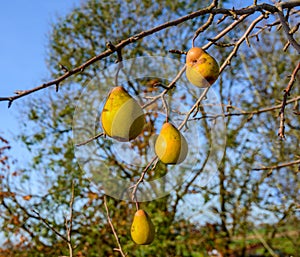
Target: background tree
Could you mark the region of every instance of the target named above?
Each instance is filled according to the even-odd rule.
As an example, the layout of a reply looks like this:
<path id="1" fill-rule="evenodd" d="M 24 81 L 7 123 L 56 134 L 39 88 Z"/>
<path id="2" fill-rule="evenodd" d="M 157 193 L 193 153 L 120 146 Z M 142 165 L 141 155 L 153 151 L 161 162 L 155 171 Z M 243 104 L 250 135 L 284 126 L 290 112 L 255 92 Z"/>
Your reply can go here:
<path id="1" fill-rule="evenodd" d="M 244 9 L 227 9 L 232 3 L 220 3 L 216 9 L 217 1 L 187 2 L 154 1 L 102 3 L 98 1 L 88 1 L 55 24 L 50 38 L 48 63 L 54 77 L 66 74 L 95 56 L 100 56 L 107 47 L 111 52 L 97 64 L 88 65 L 77 74 L 57 82 L 58 94 L 48 89 L 27 99 L 27 104 L 23 111 L 24 131 L 20 137 L 34 156 L 31 167 L 19 173 L 13 188 L 7 180 L 5 197 L 0 208 L 5 209 L 3 227 L 7 232 L 7 239 L 17 232 L 21 243 L 15 246 L 14 256 L 19 256 L 66 255 L 70 253 L 66 244 L 70 244 L 76 256 L 112 256 L 117 245 L 106 215 L 106 205 L 120 241 L 123 251 L 135 256 L 205 256 L 210 249 L 217 248 L 225 255 L 245 256 L 252 244 L 262 244 L 265 254 L 274 256 L 276 248 L 298 257 L 299 245 L 296 239 L 299 223 L 299 176 L 297 164 L 299 164 L 299 89 L 295 85 L 289 93 L 287 108 L 282 106 L 283 92 L 292 73 L 299 79 L 296 69 L 299 51 L 292 37 L 297 38 L 298 1 L 273 5 L 255 3 Z M 206 102 L 202 101 L 193 120 L 198 122 L 204 135 L 210 140 L 209 125 L 225 117 L 227 132 L 227 141 L 222 161 L 215 176 L 204 186 L 198 186 L 206 163 L 204 158 L 199 161 L 199 167 L 188 177 L 178 176 L 183 181 L 170 195 L 151 202 L 140 203 L 140 207 L 150 212 L 157 229 L 156 241 L 148 247 L 135 246 L 129 235 L 131 221 L 135 211 L 135 204 L 110 198 L 104 207 L 104 193 L 93 185 L 79 165 L 75 156 L 72 133 L 74 112 L 79 99 L 89 102 L 92 98 L 82 99 L 83 88 L 99 95 L 106 95 L 111 84 L 89 84 L 105 76 L 105 68 L 110 66 L 117 60 L 156 55 L 169 56 L 184 63 L 184 52 L 190 48 L 194 38 L 195 44 L 209 49 L 220 62 L 222 72 L 219 81 L 213 87 L 218 94 L 223 107 L 224 115 L 207 113 Z M 122 163 L 111 149 L 110 141 L 100 137 L 95 143 L 101 150 L 93 153 L 102 161 L 94 170 L 109 166 L 111 170 L 131 182 L 137 181 L 141 174 L 141 169 Z M 128 81 L 124 86 L 144 104 L 148 102 L 144 95 L 158 95 L 164 88 L 170 81 L 142 78 L 135 81 Z M 137 40 L 125 47 L 116 48 L 125 39 L 144 31 L 202 8 L 207 8 L 189 16 L 175 27 L 167 27 Z M 163 109 L 163 104 L 158 100 L 158 107 L 146 117 L 150 135 L 157 133 L 159 128 L 155 123 L 157 113 Z M 186 105 L 196 102 L 199 96 L 194 92 L 192 99 L 176 88 L 170 94 L 175 103 L 179 96 Z M 142 156 L 148 154 L 150 140 L 145 137 L 132 146 Z M 149 171 L 146 178 L 152 179 L 173 171 L 168 166 L 156 165 L 155 172 Z M 280 7 L 284 8 L 290 27 L 295 29 L 288 35 L 290 47 L 287 45 L 286 20 L 282 20 Z M 75 129 L 82 131 L 83 138 L 94 133 L 93 129 L 82 124 Z M 285 131 L 278 116 L 280 109 L 284 114 Z M 168 53 L 172 49 L 182 51 L 181 56 Z M 73 225 L 71 235 L 68 230 L 71 220 Z M 278 140 L 278 130 L 282 138 L 286 134 L 285 140 Z M 91 102 L 91 108 L 91 112 L 97 102 Z M 189 171 L 179 168 L 183 174 Z M 70 202 L 73 210 L 70 215 Z M 19 185 L 23 187 L 20 195 Z M 88 161 L 93 162 L 93 155 Z"/>

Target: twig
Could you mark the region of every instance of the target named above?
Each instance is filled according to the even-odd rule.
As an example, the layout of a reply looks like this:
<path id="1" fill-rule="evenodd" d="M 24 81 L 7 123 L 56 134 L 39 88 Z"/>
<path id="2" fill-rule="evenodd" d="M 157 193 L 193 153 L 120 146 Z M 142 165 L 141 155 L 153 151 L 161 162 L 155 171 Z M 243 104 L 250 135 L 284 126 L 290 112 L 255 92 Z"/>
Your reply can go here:
<path id="1" fill-rule="evenodd" d="M 278 257 L 278 256 L 268 244 L 264 239 L 255 228 L 253 231 L 256 235 L 263 245 L 267 250 L 270 254 L 270 255 L 274 257 Z"/>
<path id="2" fill-rule="evenodd" d="M 52 226 L 50 225 L 48 221 L 40 216 L 39 212 L 38 212 L 35 210 L 32 211 L 38 216 L 36 218 L 40 220 L 51 230 L 58 236 L 66 242 L 69 243 L 69 242 L 68 238 L 63 235 L 59 232 Z"/>
<path id="3" fill-rule="evenodd" d="M 142 172 L 140 177 L 136 183 L 128 189 L 132 189 L 132 202 L 133 200 L 136 204 L 137 211 L 139 209 L 138 206 L 138 200 L 136 194 L 139 184 L 142 183 L 145 176 L 148 170 L 151 166 L 153 163 L 155 168 L 156 165 L 158 160 L 158 158 L 156 155 L 147 165 Z"/>
<path id="4" fill-rule="evenodd" d="M 214 14 L 210 14 L 209 18 L 208 19 L 194 34 L 194 36 L 192 40 L 192 45 L 194 48 L 194 42 L 197 37 L 211 25 L 214 19 L 215 14 L 214 16 Z"/>
<path id="5" fill-rule="evenodd" d="M 73 213 L 74 195 L 74 181 L 72 181 L 71 197 L 69 207 L 69 219 L 66 219 L 66 225 L 67 235 L 68 243 L 69 253 L 69 257 L 73 257 L 73 247 L 71 239 L 72 235 L 73 219 Z"/>
<path id="6" fill-rule="evenodd" d="M 251 14 L 246 14 L 242 15 L 230 25 L 220 32 L 218 35 L 211 39 L 208 40 L 211 41 L 202 47 L 204 50 L 209 48 L 212 45 L 218 40 L 228 33 L 230 31 L 240 23 Z"/>
<path id="7" fill-rule="evenodd" d="M 193 113 L 196 108 L 198 108 L 201 102 L 206 95 L 210 87 L 207 87 L 203 92 L 196 102 L 186 115 L 185 118 L 180 125 L 179 124 L 178 130 L 180 130 L 186 125 L 188 120 L 189 120 L 190 115 Z"/>
<path id="8" fill-rule="evenodd" d="M 122 255 L 120 256 L 126 257 L 126 254 L 123 252 L 122 247 L 120 243 L 120 241 L 113 224 L 109 214 L 109 212 L 107 204 L 107 198 L 105 194 L 104 197 L 104 204 L 105 208 L 108 221 L 113 233 L 117 243 L 118 247 L 119 248 L 114 248 L 114 250 L 119 252 Z"/>
<path id="9" fill-rule="evenodd" d="M 286 167 L 291 166 L 298 164 L 300 164 L 300 159 L 298 160 L 297 160 L 289 162 L 276 165 L 270 166 L 263 166 L 259 168 L 256 168 L 252 169 L 253 171 L 268 170 L 272 170 L 270 171 L 274 170 L 279 169 Z"/>
<path id="10" fill-rule="evenodd" d="M 216 119 L 220 117 L 240 116 L 242 116 L 249 115 L 248 120 L 249 120 L 255 115 L 259 115 L 259 114 L 267 112 L 276 110 L 281 108 L 282 104 L 278 104 L 280 105 L 276 105 L 260 109 L 249 111 L 232 112 L 228 112 L 223 114 L 211 115 L 204 115 L 200 117 L 193 118 L 192 120 L 200 120 L 205 118 Z M 286 102 L 286 106 L 287 105 L 291 103 L 294 103 L 300 100 L 300 96 L 298 96 Z M 297 112 L 294 113 L 297 114 Z"/>
<path id="11" fill-rule="evenodd" d="M 102 136 L 104 136 L 104 132 L 102 132 L 93 137 L 88 139 L 88 140 L 85 141 L 81 143 L 75 145 L 77 146 L 81 146 L 87 144 L 92 141 L 97 139 Z"/>
<path id="12" fill-rule="evenodd" d="M 226 66 L 230 65 L 232 59 L 236 54 L 240 46 L 246 39 L 253 29 L 255 28 L 256 24 L 266 17 L 265 14 L 262 14 L 252 22 L 246 31 L 243 35 L 236 43 L 234 48 L 222 65 L 220 68 L 220 73 L 224 70 Z"/>
<path id="13" fill-rule="evenodd" d="M 186 69 L 186 68 L 185 64 L 181 70 L 180 70 L 176 76 L 169 84 L 162 93 L 154 97 L 150 97 L 151 101 L 148 102 L 142 106 L 143 109 L 149 106 L 155 102 L 159 99 L 163 97 L 168 91 L 174 87 L 176 83 L 180 78 L 182 76 Z"/>
<path id="14" fill-rule="evenodd" d="M 284 89 L 284 94 L 282 102 L 281 107 L 279 114 L 280 120 L 280 125 L 278 133 L 278 136 L 282 139 L 286 138 L 285 137 L 285 124 L 284 126 L 285 118 L 285 108 L 287 101 L 287 99 L 290 94 L 290 92 L 296 79 L 296 76 L 300 68 L 300 62 L 299 62 L 293 71 L 289 82 L 285 90 Z"/>
<path id="15" fill-rule="evenodd" d="M 284 17 L 282 9 L 283 3 L 280 3 L 277 7 L 279 11 L 278 12 L 278 16 L 286 35 L 290 43 L 295 49 L 298 53 L 299 55 L 300 53 L 300 43 L 299 45 L 295 39 L 294 40 L 293 33 L 289 33 L 291 32 L 291 30 L 287 21 L 286 22 L 286 18 Z M 294 2 L 298 2 L 300 5 L 300 1 L 292 1 Z"/>
<path id="16" fill-rule="evenodd" d="M 173 53 L 182 55 L 186 55 L 188 53 L 185 51 L 178 50 L 176 49 L 172 49 L 168 51 L 171 53 Z"/>

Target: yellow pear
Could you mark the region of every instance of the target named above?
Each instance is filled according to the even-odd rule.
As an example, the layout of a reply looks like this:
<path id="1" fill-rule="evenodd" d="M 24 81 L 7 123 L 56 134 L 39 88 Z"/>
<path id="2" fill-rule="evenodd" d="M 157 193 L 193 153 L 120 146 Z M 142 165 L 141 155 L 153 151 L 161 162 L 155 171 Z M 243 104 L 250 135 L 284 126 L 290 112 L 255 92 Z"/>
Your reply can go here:
<path id="1" fill-rule="evenodd" d="M 131 227 L 131 235 L 132 239 L 136 244 L 143 245 L 151 244 L 154 239 L 155 235 L 155 228 L 148 214 L 143 210 L 139 210 L 135 213 L 134 218 Z"/>
<path id="2" fill-rule="evenodd" d="M 204 50 L 198 47 L 192 47 L 188 52 L 186 58 L 186 75 L 188 80 L 194 85 L 198 87 L 208 87 L 212 85 L 217 79 L 219 75 L 219 66 L 216 60 Z"/>
<path id="3" fill-rule="evenodd" d="M 137 137 L 142 131 L 144 127 L 145 123 L 145 117 L 143 111 L 141 107 L 138 103 L 121 85 L 112 89 L 104 105 L 101 117 L 102 126 L 105 134 L 120 141 L 129 141 Z"/>
<path id="4" fill-rule="evenodd" d="M 166 123 L 164 123 L 158 136 L 155 143 L 155 152 L 158 157 L 163 163 L 168 164 L 178 164 L 184 161 L 187 155 L 188 151 L 188 146 L 185 138 L 175 126 L 168 122 L 167 121 Z"/>

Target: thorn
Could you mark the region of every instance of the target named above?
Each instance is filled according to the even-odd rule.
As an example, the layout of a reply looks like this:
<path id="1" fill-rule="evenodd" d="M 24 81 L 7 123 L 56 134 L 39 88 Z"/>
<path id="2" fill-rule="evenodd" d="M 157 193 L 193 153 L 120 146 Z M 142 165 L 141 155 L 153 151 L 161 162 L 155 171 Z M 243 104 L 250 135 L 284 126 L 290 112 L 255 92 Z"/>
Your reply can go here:
<path id="1" fill-rule="evenodd" d="M 59 64 L 59 68 L 63 70 L 64 72 L 68 72 L 69 70 L 67 67 L 60 63 Z"/>
<path id="2" fill-rule="evenodd" d="M 58 92 L 59 90 L 59 83 L 56 83 L 55 86 L 55 91 Z"/>
<path id="3" fill-rule="evenodd" d="M 24 92 L 21 90 L 16 90 L 14 93 L 18 95 L 20 95 Z"/>
<path id="4" fill-rule="evenodd" d="M 9 100 L 8 104 L 8 108 L 10 108 L 13 102 L 13 100 Z"/>
<path id="5" fill-rule="evenodd" d="M 107 42 L 106 43 L 106 47 L 113 51 L 117 50 L 116 49 L 116 47 L 111 43 L 113 42 L 109 41 Z"/>

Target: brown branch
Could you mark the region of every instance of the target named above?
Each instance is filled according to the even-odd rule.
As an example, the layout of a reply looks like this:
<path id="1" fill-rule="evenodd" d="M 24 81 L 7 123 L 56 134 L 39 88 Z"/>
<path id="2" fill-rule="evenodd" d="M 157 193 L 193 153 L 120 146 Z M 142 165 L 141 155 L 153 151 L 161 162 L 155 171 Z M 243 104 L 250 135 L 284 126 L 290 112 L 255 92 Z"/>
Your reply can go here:
<path id="1" fill-rule="evenodd" d="M 108 221 L 111 228 L 114 236 L 116 240 L 118 247 L 119 248 L 114 248 L 114 250 L 119 252 L 120 253 L 122 257 L 126 257 L 126 254 L 123 252 L 122 247 L 120 243 L 119 237 L 118 236 L 111 219 L 110 217 L 108 208 L 107 203 L 107 198 L 105 194 L 104 197 L 104 206 L 105 208 Z"/>
<path id="2" fill-rule="evenodd" d="M 300 159 L 298 160 L 297 160 L 289 162 L 276 165 L 270 166 L 263 166 L 259 168 L 257 168 L 251 169 L 254 171 L 267 170 L 271 170 L 271 171 L 276 169 L 280 169 L 285 167 L 292 166 L 298 164 L 300 164 Z"/>
<path id="3" fill-rule="evenodd" d="M 206 44 L 206 45 L 201 48 L 205 49 L 208 49 L 211 45 L 216 44 L 214 43 L 225 35 L 240 23 L 251 14 L 245 14 L 243 15 L 242 15 L 230 25 L 220 32 L 218 35 L 211 39 L 209 39 L 210 42 Z"/>
<path id="4" fill-rule="evenodd" d="M 35 210 L 32 211 L 38 216 L 36 218 L 42 221 L 46 226 L 47 227 L 55 233 L 55 234 L 66 242 L 69 243 L 69 242 L 68 238 L 63 235 L 59 232 L 52 226 L 49 223 L 45 218 L 41 217 L 41 215 Z"/>
<path id="5" fill-rule="evenodd" d="M 276 110 L 281 108 L 283 104 L 279 104 L 279 105 L 272 106 L 256 110 L 250 111 L 231 112 L 223 113 L 225 114 L 211 115 L 203 115 L 203 116 L 192 119 L 193 120 L 200 120 L 206 118 L 216 119 L 221 117 L 240 116 L 244 116 L 249 115 L 248 120 L 252 119 L 253 116 L 256 115 L 267 112 Z M 286 102 L 286 105 L 296 102 L 300 100 L 300 96 L 298 96 Z M 232 106 L 231 107 L 232 109 Z"/>
<path id="6" fill-rule="evenodd" d="M 100 137 L 104 136 L 105 135 L 104 132 L 102 132 L 98 134 L 93 137 L 92 137 L 85 141 L 81 143 L 76 144 L 77 147 L 80 146 L 87 144 L 92 141 L 98 139 Z"/>
<path id="7" fill-rule="evenodd" d="M 249 7 L 236 10 L 227 9 L 223 8 L 214 8 L 218 1 L 213 1 L 211 5 L 207 7 L 191 13 L 174 20 L 164 23 L 148 30 L 143 31 L 135 35 L 123 40 L 119 43 L 112 48 L 114 49 L 108 49 L 98 55 L 91 58 L 81 65 L 73 69 L 67 71 L 62 75 L 55 79 L 28 90 L 24 90 L 18 91 L 18 94 L 12 96 L 4 97 L 0 97 L 0 101 L 8 101 L 8 107 L 10 107 L 13 101 L 20 98 L 38 91 L 55 85 L 57 90 L 61 82 L 75 74 L 82 72 L 86 68 L 94 63 L 107 57 L 111 55 L 112 53 L 117 52 L 124 48 L 124 47 L 133 43 L 143 38 L 160 31 L 173 26 L 176 26 L 182 23 L 200 16 L 207 14 L 224 14 L 228 16 L 234 16 L 236 17 L 240 15 L 252 14 L 256 12 L 262 12 L 267 11 L 270 13 L 276 13 L 278 12 L 282 14 L 274 5 L 263 3 L 264 4 L 249 6 Z M 292 1 L 294 2 L 281 3 L 278 6 L 282 9 L 288 8 L 292 8 L 300 5 L 300 1 Z"/>
<path id="8" fill-rule="evenodd" d="M 214 19 L 215 14 L 214 16 L 214 14 L 210 14 L 209 18 L 208 19 L 194 34 L 194 36 L 192 40 L 192 45 L 194 48 L 194 42 L 196 38 L 200 35 L 200 33 L 204 32 L 212 23 Z"/>
<path id="9" fill-rule="evenodd" d="M 182 55 L 186 55 L 188 53 L 185 51 L 174 49 L 169 50 L 170 53 L 173 53 Z"/>
<path id="10" fill-rule="evenodd" d="M 240 46 L 248 37 L 251 32 L 255 27 L 257 23 L 261 21 L 262 19 L 266 18 L 266 15 L 264 14 L 262 14 L 252 22 L 241 38 L 235 43 L 235 46 L 232 51 L 228 56 L 226 60 L 224 62 L 220 68 L 220 73 L 224 70 L 226 66 L 230 65 L 232 59 L 236 54 Z"/>
<path id="11" fill-rule="evenodd" d="M 280 120 L 280 125 L 278 133 L 278 136 L 283 139 L 285 138 L 285 124 L 284 126 L 285 118 L 285 107 L 287 103 L 287 99 L 293 86 L 296 79 L 296 76 L 300 68 L 300 62 L 299 62 L 293 71 L 289 82 L 285 90 L 284 89 L 284 94 L 282 102 L 281 107 L 279 114 Z"/>
<path id="12" fill-rule="evenodd" d="M 159 99 L 163 98 L 166 93 L 175 86 L 176 82 L 178 81 L 185 71 L 186 70 L 186 66 L 184 65 L 182 69 L 180 70 L 176 76 L 169 84 L 165 89 L 163 92 L 156 96 L 152 97 L 148 97 L 148 99 L 152 99 L 150 101 L 142 106 L 143 109 L 149 106 L 154 103 Z"/>
<path id="13" fill-rule="evenodd" d="M 289 24 L 283 14 L 283 10 L 282 12 L 283 6 L 285 6 L 285 8 L 292 8 L 290 7 L 286 7 L 289 6 L 289 1 L 284 3 L 281 3 L 277 5 L 278 9 L 278 16 L 284 31 L 287 37 L 289 42 L 295 49 L 298 53 L 299 55 L 300 53 L 300 44 L 294 39 L 293 34 L 292 32 L 291 34 L 291 29 L 289 26 Z M 300 1 L 292 1 L 290 4 L 295 3 L 293 4 L 297 3 L 300 4 Z"/>
<path id="14" fill-rule="evenodd" d="M 72 181 L 71 196 L 69 207 L 69 219 L 66 219 L 65 224 L 66 224 L 67 236 L 68 242 L 67 242 L 69 250 L 69 257 L 73 257 L 73 247 L 71 239 L 72 234 L 73 220 L 73 213 L 74 195 L 74 181 Z"/>
<path id="15" fill-rule="evenodd" d="M 140 177 L 136 183 L 128 189 L 132 189 L 132 202 L 133 200 L 136 204 L 136 208 L 138 211 L 138 200 L 136 194 L 139 184 L 142 183 L 147 172 L 153 163 L 155 168 L 158 161 L 158 157 L 156 155 L 147 165 L 142 172 Z"/>
<path id="16" fill-rule="evenodd" d="M 185 118 L 180 125 L 179 124 L 178 130 L 180 130 L 185 126 L 186 126 L 187 123 L 191 114 L 198 108 L 201 102 L 206 95 L 210 87 L 207 87 L 202 93 L 201 95 L 193 106 L 186 115 Z"/>

